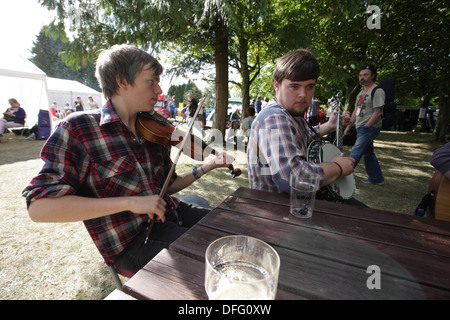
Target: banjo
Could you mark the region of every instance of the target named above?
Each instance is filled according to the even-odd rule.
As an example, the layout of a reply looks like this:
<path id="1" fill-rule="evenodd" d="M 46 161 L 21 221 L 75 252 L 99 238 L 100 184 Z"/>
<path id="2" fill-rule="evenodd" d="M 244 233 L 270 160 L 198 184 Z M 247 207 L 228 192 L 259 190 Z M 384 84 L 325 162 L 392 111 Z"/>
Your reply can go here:
<path id="1" fill-rule="evenodd" d="M 337 96 L 333 96 L 332 101 L 332 106 L 337 114 L 336 137 L 334 143 L 319 141 L 314 141 L 309 144 L 307 151 L 307 158 L 309 162 L 319 163 L 326 162 L 331 162 L 333 158 L 341 154 L 343 149 L 343 128 L 341 116 L 343 111 L 342 104 L 340 100 L 342 93 L 338 93 Z M 351 174 L 340 178 L 328 185 L 323 187 L 317 191 L 318 197 L 324 200 L 335 201 L 341 201 L 349 199 L 352 197 L 355 191 L 355 179 L 353 173 Z"/>

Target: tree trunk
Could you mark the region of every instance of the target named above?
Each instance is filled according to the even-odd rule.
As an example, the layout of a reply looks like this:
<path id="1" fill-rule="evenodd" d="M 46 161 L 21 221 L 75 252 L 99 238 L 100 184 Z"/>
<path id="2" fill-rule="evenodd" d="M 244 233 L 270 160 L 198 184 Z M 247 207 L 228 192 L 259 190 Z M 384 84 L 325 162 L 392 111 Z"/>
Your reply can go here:
<path id="1" fill-rule="evenodd" d="M 421 103 L 420 108 L 424 108 L 427 109 L 430 103 L 431 98 L 430 93 L 430 89 L 428 86 L 428 80 L 426 75 L 420 74 L 419 75 L 419 84 L 420 92 L 424 93 L 421 99 Z M 417 127 L 416 131 L 421 132 L 430 132 L 427 124 L 426 117 L 424 121 L 424 119 L 418 119 Z"/>
<path id="2" fill-rule="evenodd" d="M 433 140 L 440 142 L 446 142 L 446 136 L 449 124 L 450 124 L 450 100 L 448 92 L 445 92 L 443 85 L 440 85 L 439 92 L 439 98 L 438 102 L 439 106 L 439 113 L 435 129 L 433 133 Z"/>
<path id="3" fill-rule="evenodd" d="M 241 90 L 242 102 L 242 106 L 241 121 L 247 116 L 247 109 L 250 104 L 250 98 L 249 94 L 250 86 L 250 75 L 247 56 L 248 52 L 248 42 L 244 39 L 240 39 L 239 43 L 240 45 L 240 63 L 241 61 L 240 69 L 240 73 L 242 80 Z"/>
<path id="4" fill-rule="evenodd" d="M 354 109 L 355 103 L 356 98 L 360 90 L 360 85 L 352 79 L 348 79 L 346 83 L 346 96 L 347 98 L 345 104 L 344 109 L 352 113 Z"/>
<path id="5" fill-rule="evenodd" d="M 215 128 L 221 131 L 223 137 L 225 138 L 225 129 L 227 120 L 228 100 L 228 29 L 219 18 L 215 30 L 216 35 L 215 52 L 215 61 L 216 81 L 215 85 L 216 93 L 215 117 L 214 128 Z"/>

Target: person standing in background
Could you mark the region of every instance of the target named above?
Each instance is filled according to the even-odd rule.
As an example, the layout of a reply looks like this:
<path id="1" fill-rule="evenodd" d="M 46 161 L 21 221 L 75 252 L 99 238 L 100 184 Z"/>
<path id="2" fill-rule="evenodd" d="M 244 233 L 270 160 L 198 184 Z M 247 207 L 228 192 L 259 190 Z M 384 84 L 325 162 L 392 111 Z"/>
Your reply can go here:
<path id="1" fill-rule="evenodd" d="M 75 111 L 78 112 L 80 111 L 84 111 L 84 104 L 81 98 L 82 97 L 77 97 L 77 99 L 74 103 Z"/>
<path id="2" fill-rule="evenodd" d="M 169 107 L 169 117 L 175 119 L 175 111 L 174 98 L 172 97 L 170 98 Z"/>
<path id="3" fill-rule="evenodd" d="M 359 82 L 363 88 L 356 98 L 355 108 L 352 114 L 350 122 L 343 133 L 346 135 L 350 134 L 351 124 L 356 123 L 357 136 L 356 141 L 351 151 L 350 157 L 355 159 L 355 168 L 363 156 L 368 179 L 362 179 L 362 183 L 369 183 L 379 185 L 384 185 L 384 178 L 377 158 L 374 152 L 374 147 L 373 143 L 375 138 L 379 135 L 382 127 L 382 121 L 383 107 L 385 103 L 385 93 L 383 89 L 377 87 L 375 83 L 377 72 L 374 66 L 365 66 L 360 70 L 359 77 Z M 371 93 L 377 88 L 374 94 Z"/>
<path id="4" fill-rule="evenodd" d="M 256 114 L 260 113 L 262 109 L 262 97 L 260 96 L 258 96 L 256 102 L 255 101 L 254 106 Z"/>
<path id="5" fill-rule="evenodd" d="M 99 107 L 99 106 L 97 102 L 95 101 L 94 100 L 92 96 L 90 94 L 88 97 L 88 101 L 89 109 L 91 110 L 100 108 Z"/>

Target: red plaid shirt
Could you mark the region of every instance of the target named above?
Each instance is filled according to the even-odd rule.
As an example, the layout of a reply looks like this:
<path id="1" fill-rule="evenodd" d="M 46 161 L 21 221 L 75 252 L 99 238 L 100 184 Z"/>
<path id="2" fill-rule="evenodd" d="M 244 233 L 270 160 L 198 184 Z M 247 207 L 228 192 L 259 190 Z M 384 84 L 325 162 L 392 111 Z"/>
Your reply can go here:
<path id="1" fill-rule="evenodd" d="M 47 197 L 59 197 L 67 195 L 76 195 L 95 198 L 102 198 L 126 196 L 140 196 L 154 194 L 159 194 L 172 163 L 170 156 L 170 148 L 143 140 L 136 139 L 132 132 L 121 122 L 110 101 L 102 109 L 89 112 L 77 113 L 61 121 L 42 149 L 41 156 L 45 163 L 39 174 L 33 178 L 23 193 L 28 205 L 34 200 Z M 107 263 L 111 264 L 122 250 L 132 241 L 135 236 L 145 228 L 148 215 L 137 215 L 127 211 L 107 216 L 84 221 L 85 226 L 97 247 Z M 165 200 L 168 204 L 169 220 L 177 221 L 175 210 L 178 202 L 166 194 Z M 177 178 L 175 172 L 171 182 Z"/>

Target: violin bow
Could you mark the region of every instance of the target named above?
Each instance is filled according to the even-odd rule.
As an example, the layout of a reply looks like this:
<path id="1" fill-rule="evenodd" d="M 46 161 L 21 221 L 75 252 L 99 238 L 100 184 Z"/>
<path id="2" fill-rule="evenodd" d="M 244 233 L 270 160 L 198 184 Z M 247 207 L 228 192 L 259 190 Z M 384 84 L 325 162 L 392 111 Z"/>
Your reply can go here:
<path id="1" fill-rule="evenodd" d="M 184 147 L 188 139 L 187 139 L 190 132 L 198 115 L 200 110 L 203 108 L 203 104 L 206 98 L 207 94 L 204 94 L 200 101 L 195 113 L 194 114 L 190 123 L 189 124 L 188 129 L 178 150 L 178 152 L 172 164 L 171 168 L 161 191 L 159 195 L 162 199 L 165 194 L 169 184 L 172 175 L 175 169 L 176 164 L 178 161 Z M 154 218 L 147 221 L 148 229 L 144 243 L 147 244 L 149 236 L 154 224 L 155 220 Z"/>

